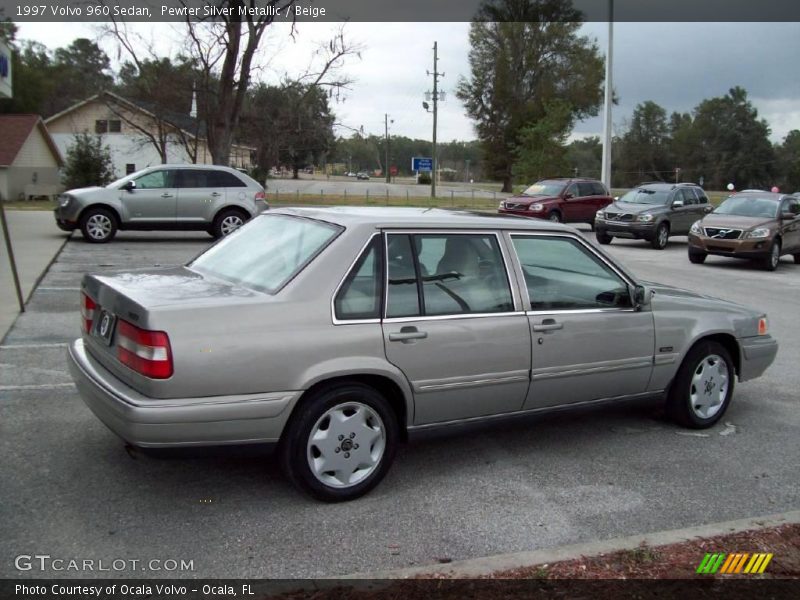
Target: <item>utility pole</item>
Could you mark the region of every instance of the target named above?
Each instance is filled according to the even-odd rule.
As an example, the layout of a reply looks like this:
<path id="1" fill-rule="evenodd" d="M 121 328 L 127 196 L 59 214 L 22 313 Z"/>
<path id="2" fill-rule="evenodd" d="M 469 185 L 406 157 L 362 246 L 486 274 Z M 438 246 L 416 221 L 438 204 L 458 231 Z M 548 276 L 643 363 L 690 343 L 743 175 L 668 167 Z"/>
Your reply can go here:
<path id="1" fill-rule="evenodd" d="M 604 122 L 604 141 L 602 151 L 602 166 L 601 179 L 607 188 L 611 189 L 611 153 L 612 131 L 613 73 L 612 57 L 613 51 L 613 0 L 608 0 L 609 4 L 608 41 L 607 48 L 605 70 L 605 99 Z"/>
<path id="2" fill-rule="evenodd" d="M 386 183 L 391 183 L 391 178 L 389 166 L 389 144 L 388 125 L 389 123 L 388 114 L 385 114 L 385 177 Z"/>
<path id="3" fill-rule="evenodd" d="M 437 129 L 438 93 L 438 78 L 442 77 L 446 74 L 437 72 L 438 54 L 438 43 L 434 42 L 433 50 L 434 54 L 433 67 L 433 72 L 428 71 L 427 74 L 433 76 L 433 91 L 432 95 L 433 105 L 433 124 L 432 145 L 433 149 L 432 158 L 431 197 L 436 198 L 437 159 Z"/>

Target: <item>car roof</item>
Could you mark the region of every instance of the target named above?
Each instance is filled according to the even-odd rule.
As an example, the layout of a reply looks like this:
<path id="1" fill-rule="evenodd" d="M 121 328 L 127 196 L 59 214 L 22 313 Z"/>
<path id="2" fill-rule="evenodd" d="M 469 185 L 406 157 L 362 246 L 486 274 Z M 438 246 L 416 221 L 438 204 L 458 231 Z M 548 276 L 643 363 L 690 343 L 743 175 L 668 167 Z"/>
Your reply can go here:
<path id="1" fill-rule="evenodd" d="M 274 209 L 265 214 L 284 214 L 320 220 L 345 226 L 363 225 L 378 228 L 429 228 L 446 229 L 452 228 L 467 229 L 505 229 L 562 232 L 575 232 L 572 228 L 551 221 L 502 214 L 484 213 L 468 210 L 402 207 L 332 206 L 334 207 L 298 207 Z"/>

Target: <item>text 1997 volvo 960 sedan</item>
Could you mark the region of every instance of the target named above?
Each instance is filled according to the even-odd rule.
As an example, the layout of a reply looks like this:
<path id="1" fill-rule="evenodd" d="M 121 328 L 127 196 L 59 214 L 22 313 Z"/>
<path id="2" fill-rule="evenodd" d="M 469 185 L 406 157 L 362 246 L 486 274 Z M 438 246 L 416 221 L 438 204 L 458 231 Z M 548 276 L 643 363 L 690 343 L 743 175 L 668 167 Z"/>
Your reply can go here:
<path id="1" fill-rule="evenodd" d="M 70 370 L 87 405 L 107 426 L 130 444 L 147 447 L 274 443 L 287 474 L 298 487 L 323 500 L 355 499 L 375 486 L 387 473 L 398 443 L 416 433 L 474 422 L 632 398 L 662 399 L 677 422 L 692 428 L 708 427 L 721 418 L 731 400 L 735 382 L 760 377 L 778 352 L 762 312 L 683 290 L 641 282 L 569 227 L 544 221 L 436 210 L 344 208 L 278 210 L 259 216 L 185 266 L 86 276 L 82 284 L 82 336 L 69 349 Z"/>

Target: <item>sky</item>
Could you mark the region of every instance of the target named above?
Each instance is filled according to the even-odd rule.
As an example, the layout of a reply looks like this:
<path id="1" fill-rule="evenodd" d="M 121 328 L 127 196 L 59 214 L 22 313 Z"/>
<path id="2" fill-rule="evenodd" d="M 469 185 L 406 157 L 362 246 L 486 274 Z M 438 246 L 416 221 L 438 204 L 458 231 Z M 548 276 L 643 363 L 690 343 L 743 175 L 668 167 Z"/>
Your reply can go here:
<path id="1" fill-rule="evenodd" d="M 650 99 L 670 111 L 690 111 L 703 99 L 726 94 L 731 87 L 741 86 L 772 130 L 771 141 L 780 142 L 791 129 L 800 129 L 800 79 L 797 75 L 797 62 L 800 57 L 800 23 L 614 23 L 613 84 L 619 103 L 612 108 L 615 134 L 623 131 L 636 105 Z M 469 23 L 416 23 L 348 23 L 345 27 L 346 38 L 361 46 L 361 58 L 352 57 L 342 71 L 354 82 L 334 109 L 342 136 L 362 127 L 367 134 L 384 134 L 384 114 L 390 115 L 390 134 L 430 140 L 432 132 L 432 116 L 421 107 L 425 92 L 432 88 L 432 79 L 425 73 L 433 68 L 433 42 L 438 41 L 439 53 L 440 88 L 447 96 L 439 106 L 438 140 L 442 141 L 475 139 L 474 127 L 453 91 L 461 77 L 469 77 Z M 295 73 L 307 67 L 316 43 L 329 38 L 336 25 L 321 23 L 300 23 L 294 41 L 288 35 L 288 26 L 275 24 L 260 52 L 261 66 L 257 78 L 270 82 L 279 81 L 282 75 Z M 98 28 L 90 24 L 21 23 L 18 38 L 36 40 L 51 48 L 65 46 L 78 37 L 97 38 Z M 137 26 L 159 54 L 168 54 L 177 50 L 178 24 L 157 23 Z M 586 23 L 580 32 L 596 42 L 605 55 L 608 31 L 608 23 Z M 572 138 L 603 134 L 600 116 L 576 124 Z M 99 42 L 113 60 L 117 61 L 117 48 L 109 38 Z"/>

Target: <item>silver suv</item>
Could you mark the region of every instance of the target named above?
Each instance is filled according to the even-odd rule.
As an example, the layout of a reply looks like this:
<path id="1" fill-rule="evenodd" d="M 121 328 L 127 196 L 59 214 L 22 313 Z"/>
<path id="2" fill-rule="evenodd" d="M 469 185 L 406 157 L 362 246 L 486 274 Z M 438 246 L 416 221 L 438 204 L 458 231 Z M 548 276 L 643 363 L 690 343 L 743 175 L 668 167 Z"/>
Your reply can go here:
<path id="1" fill-rule="evenodd" d="M 96 416 L 128 443 L 142 447 L 272 443 L 278 446 L 280 461 L 293 482 L 316 497 L 331 501 L 354 498 L 374 487 L 387 472 L 399 441 L 434 430 L 633 398 L 662 400 L 676 421 L 691 428 L 709 427 L 722 417 L 732 399 L 734 382 L 760 377 L 778 352 L 763 312 L 683 290 L 642 282 L 571 228 L 541 220 L 426 209 L 295 208 L 264 213 L 185 266 L 89 275 L 83 278 L 81 303 L 83 336 L 69 346 L 69 367 L 81 395 Z"/>
<path id="2" fill-rule="evenodd" d="M 202 165 L 159 165 L 142 170 L 122 178 L 104 187 L 93 187 L 70 190 L 60 195 L 55 213 L 56 224 L 64 231 L 72 231 L 79 228 L 87 242 L 102 243 L 112 240 L 118 230 L 203 230 L 218 238 L 229 234 L 257 214 L 268 208 L 263 187 L 247 175 L 229 167 Z"/>

